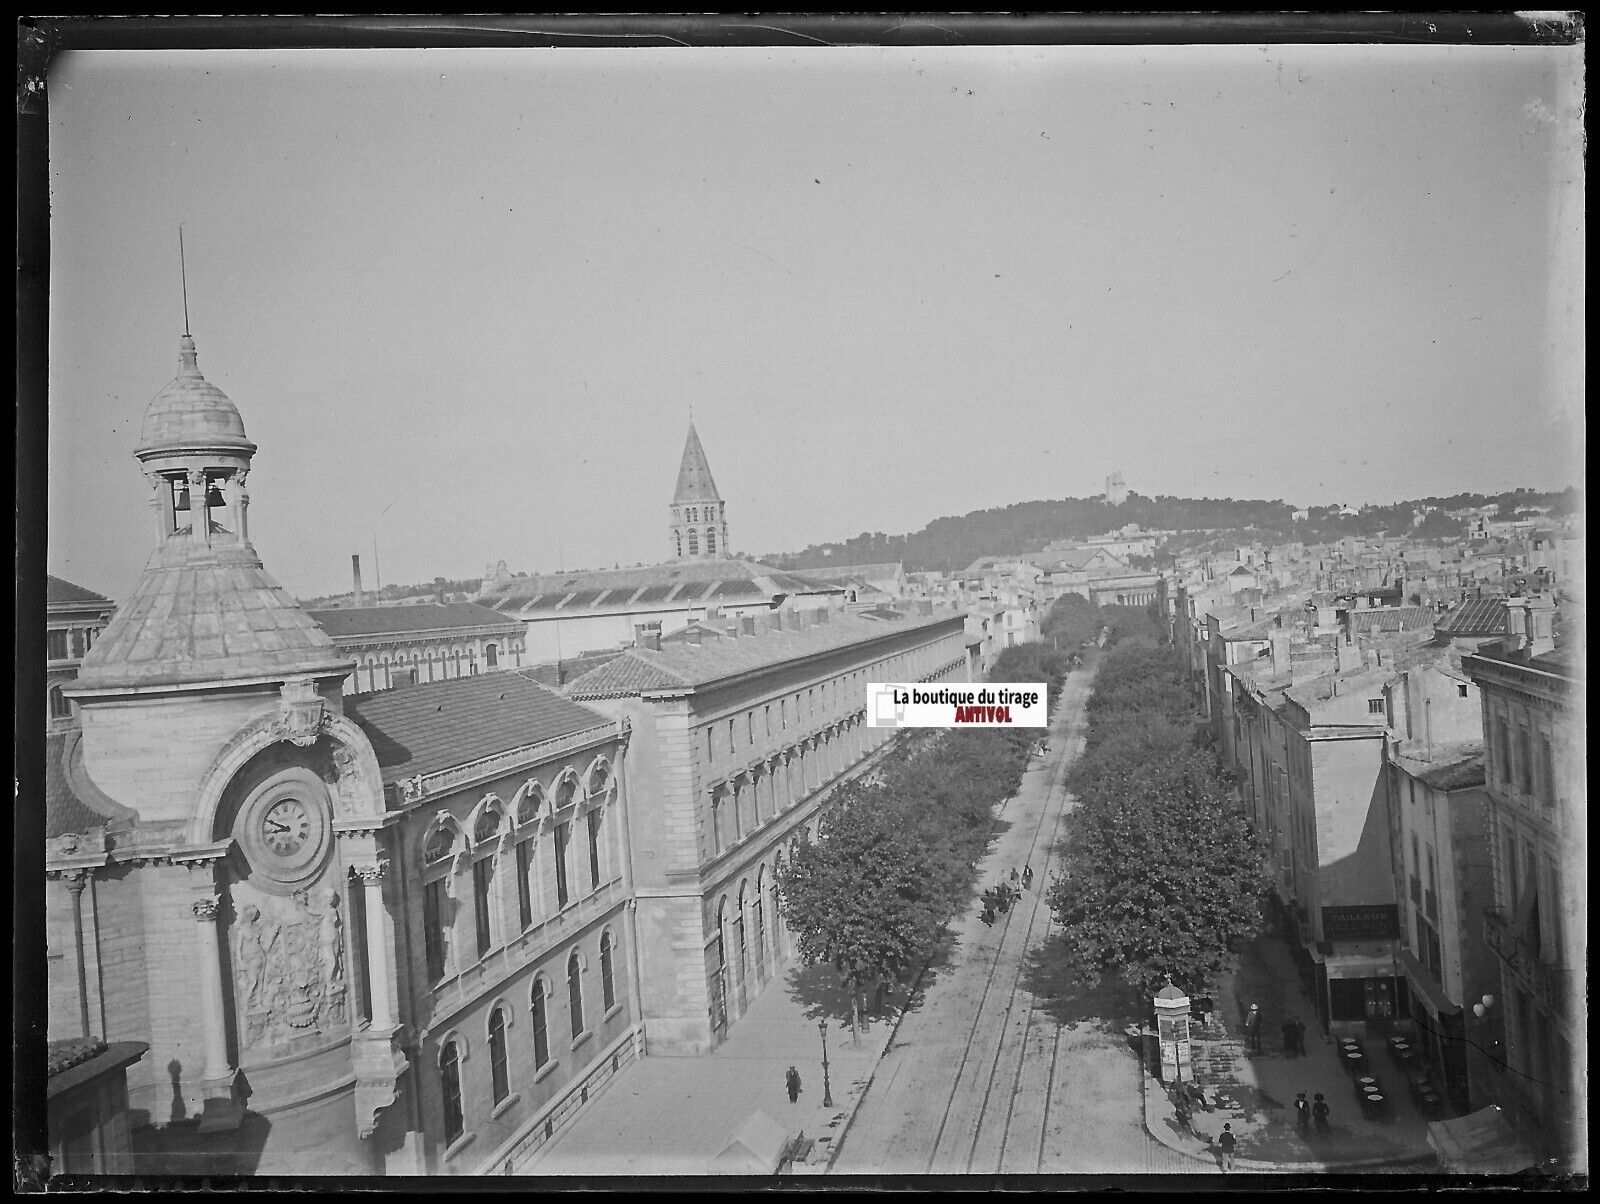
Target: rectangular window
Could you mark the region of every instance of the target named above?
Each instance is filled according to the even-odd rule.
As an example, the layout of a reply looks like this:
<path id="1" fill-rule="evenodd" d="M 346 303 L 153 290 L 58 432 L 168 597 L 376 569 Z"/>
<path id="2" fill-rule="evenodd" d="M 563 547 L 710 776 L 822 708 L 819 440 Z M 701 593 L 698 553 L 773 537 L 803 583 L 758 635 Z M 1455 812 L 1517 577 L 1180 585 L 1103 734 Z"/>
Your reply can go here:
<path id="1" fill-rule="evenodd" d="M 1553 804 L 1557 798 L 1556 774 L 1552 743 L 1548 735 L 1541 735 L 1540 742 L 1541 775 L 1542 796 L 1545 802 Z"/>
<path id="2" fill-rule="evenodd" d="M 1533 795 L 1533 772 L 1530 735 L 1526 725 L 1518 725 L 1517 761 L 1520 792 L 1525 795 Z"/>
<path id="3" fill-rule="evenodd" d="M 446 951 L 444 931 L 445 901 L 445 883 L 442 878 L 425 884 L 423 892 L 424 924 L 427 970 L 430 982 L 438 982 L 446 976 Z"/>
<path id="4" fill-rule="evenodd" d="M 706 759 L 709 762 L 714 760 L 713 736 L 713 729 L 709 726 L 705 730 L 706 740 Z"/>
<path id="5" fill-rule="evenodd" d="M 532 891 L 531 880 L 535 847 L 535 840 L 529 839 L 519 843 L 516 847 L 518 886 L 519 919 L 521 928 L 525 929 L 531 926 L 533 922 Z"/>
<path id="6" fill-rule="evenodd" d="M 1509 785 L 1512 778 L 1511 757 L 1509 731 L 1504 719 L 1496 719 L 1496 744 L 1497 776 L 1501 782 Z"/>
<path id="7" fill-rule="evenodd" d="M 597 889 L 603 882 L 601 862 L 601 832 L 602 810 L 594 809 L 587 813 L 587 822 L 591 884 Z"/>
<path id="8" fill-rule="evenodd" d="M 755 742 L 755 735 L 752 711 L 746 713 L 747 725 L 747 741 L 749 745 L 753 746 Z"/>
<path id="9" fill-rule="evenodd" d="M 1384 699 L 1381 697 L 1377 698 L 1369 698 L 1367 702 L 1368 710 L 1368 714 L 1384 715 L 1385 711 Z"/>
<path id="10" fill-rule="evenodd" d="M 493 862 L 491 858 L 486 857 L 473 864 L 474 911 L 477 936 L 477 952 L 480 959 L 488 952 L 493 942 L 491 918 L 490 892 L 492 884 Z"/>
<path id="11" fill-rule="evenodd" d="M 86 648 L 84 638 L 84 632 L 80 629 L 74 629 L 71 633 L 72 655 L 76 658 L 80 658 L 84 655 Z"/>
<path id="12" fill-rule="evenodd" d="M 770 703 L 764 707 L 764 721 L 765 735 L 769 740 L 773 733 Z"/>
<path id="13" fill-rule="evenodd" d="M 1465 684 L 1457 684 L 1457 691 L 1458 697 L 1464 699 L 1468 697 L 1468 686 Z"/>
<path id="14" fill-rule="evenodd" d="M 558 908 L 564 908 L 569 901 L 568 862 L 567 853 L 570 840 L 570 821 L 556 824 L 554 831 L 554 865 L 556 880 Z"/>
<path id="15" fill-rule="evenodd" d="M 63 630 L 49 630 L 47 634 L 47 657 L 51 660 L 57 660 L 68 659 L 67 633 Z"/>

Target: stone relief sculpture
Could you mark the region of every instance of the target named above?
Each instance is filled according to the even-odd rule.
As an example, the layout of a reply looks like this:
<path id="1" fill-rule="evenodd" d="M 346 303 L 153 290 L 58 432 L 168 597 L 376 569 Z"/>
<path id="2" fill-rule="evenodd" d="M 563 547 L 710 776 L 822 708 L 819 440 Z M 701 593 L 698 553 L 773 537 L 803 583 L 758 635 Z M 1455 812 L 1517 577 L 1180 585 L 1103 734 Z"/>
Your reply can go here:
<path id="1" fill-rule="evenodd" d="M 337 888 L 297 891 L 291 900 L 267 898 L 241 905 L 234 942 L 236 994 L 242 1022 L 239 1026 L 240 1050 L 271 1049 L 305 1037 L 337 1031 L 348 1024 L 348 993 L 340 894 Z"/>

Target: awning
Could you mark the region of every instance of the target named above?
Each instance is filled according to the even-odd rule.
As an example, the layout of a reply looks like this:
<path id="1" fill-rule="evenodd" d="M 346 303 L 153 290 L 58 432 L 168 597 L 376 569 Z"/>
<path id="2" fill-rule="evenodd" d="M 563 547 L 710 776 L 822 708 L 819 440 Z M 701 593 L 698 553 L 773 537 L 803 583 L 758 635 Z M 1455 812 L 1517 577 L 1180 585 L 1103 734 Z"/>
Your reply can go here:
<path id="1" fill-rule="evenodd" d="M 1431 1122 L 1428 1127 L 1428 1140 L 1447 1171 L 1454 1173 L 1491 1174 L 1516 1174 L 1535 1168 L 1539 1160 L 1519 1139 L 1496 1104 L 1465 1116 L 1450 1120 Z"/>
<path id="2" fill-rule="evenodd" d="M 766 1113 L 758 1109 L 748 1117 L 728 1145 L 708 1163 L 708 1172 L 714 1174 L 770 1175 L 777 1173 L 790 1145 L 789 1138 L 781 1126 Z"/>
<path id="3" fill-rule="evenodd" d="M 1432 975 L 1408 950 L 1402 949 L 1398 951 L 1399 962 L 1404 970 L 1414 996 L 1419 997 L 1436 1016 L 1446 1016 L 1460 1014 L 1462 1010 L 1461 1006 L 1450 1001 Z"/>

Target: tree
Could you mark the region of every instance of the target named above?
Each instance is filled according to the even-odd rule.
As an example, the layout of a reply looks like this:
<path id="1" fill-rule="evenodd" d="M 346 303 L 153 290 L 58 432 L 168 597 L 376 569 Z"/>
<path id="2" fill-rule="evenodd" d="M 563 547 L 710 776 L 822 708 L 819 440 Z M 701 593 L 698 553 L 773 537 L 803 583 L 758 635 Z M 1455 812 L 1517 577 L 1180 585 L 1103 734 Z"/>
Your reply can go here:
<path id="1" fill-rule="evenodd" d="M 889 804 L 883 788 L 851 784 L 841 788 L 823 813 L 815 843 L 802 836 L 778 877 L 787 920 L 804 964 L 833 966 L 852 1000 L 852 1035 L 859 1037 L 861 995 L 867 983 L 901 976 L 933 943 L 951 911 L 949 851 L 931 838 L 928 826 L 902 823 L 901 808 Z"/>
<path id="2" fill-rule="evenodd" d="M 1070 954 L 1091 980 L 1115 971 L 1140 990 L 1153 991 L 1169 976 L 1185 989 L 1202 990 L 1229 964 L 1231 942 L 1251 935 L 1259 921 L 1258 897 L 1267 884 L 1264 862 L 1214 752 L 1200 742 L 1189 711 L 1181 661 L 1173 651 L 1137 637 L 1114 647 L 1104 658 L 1087 711 L 1089 729 L 1085 751 L 1068 780 L 1079 802 L 1060 852 L 1065 869 L 1047 896 Z"/>

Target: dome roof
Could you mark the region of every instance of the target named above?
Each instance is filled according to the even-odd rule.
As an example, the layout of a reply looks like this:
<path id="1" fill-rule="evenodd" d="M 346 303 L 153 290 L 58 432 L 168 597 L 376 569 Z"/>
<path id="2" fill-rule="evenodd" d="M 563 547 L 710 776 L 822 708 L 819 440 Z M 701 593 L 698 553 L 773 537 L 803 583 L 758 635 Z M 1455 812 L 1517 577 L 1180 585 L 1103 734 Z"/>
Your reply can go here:
<path id="1" fill-rule="evenodd" d="M 149 402 L 143 421 L 140 451 L 146 452 L 166 447 L 222 444 L 227 447 L 248 444 L 241 416 L 237 408 L 222 391 L 205 380 L 199 371 L 194 340 L 186 333 L 180 341 L 180 373 Z"/>

